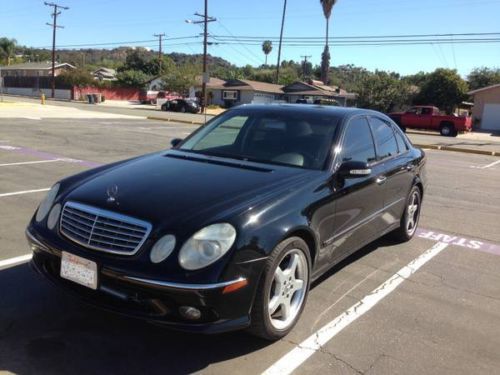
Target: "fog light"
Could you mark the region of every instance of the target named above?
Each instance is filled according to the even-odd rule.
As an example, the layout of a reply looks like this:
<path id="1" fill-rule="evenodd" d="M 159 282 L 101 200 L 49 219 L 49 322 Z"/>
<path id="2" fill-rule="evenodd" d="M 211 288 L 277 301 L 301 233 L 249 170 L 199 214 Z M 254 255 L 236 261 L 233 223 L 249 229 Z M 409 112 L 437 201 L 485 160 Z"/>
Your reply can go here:
<path id="1" fill-rule="evenodd" d="M 181 306 L 179 309 L 180 314 L 185 318 L 191 320 L 196 320 L 200 319 L 201 315 L 201 313 L 199 309 L 189 306 Z"/>

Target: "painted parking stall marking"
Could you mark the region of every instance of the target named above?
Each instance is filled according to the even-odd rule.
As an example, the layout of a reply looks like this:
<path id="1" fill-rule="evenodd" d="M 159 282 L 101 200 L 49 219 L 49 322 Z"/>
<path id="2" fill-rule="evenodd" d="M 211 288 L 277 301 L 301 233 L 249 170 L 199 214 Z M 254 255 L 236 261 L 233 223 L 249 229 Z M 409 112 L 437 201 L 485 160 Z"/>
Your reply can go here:
<path id="1" fill-rule="evenodd" d="M 48 191 L 51 189 L 49 188 L 43 188 L 41 189 L 27 190 L 14 192 L 4 193 L 0 194 L 0 198 L 5 197 L 20 195 L 27 194 L 42 192 Z"/>
<path id="2" fill-rule="evenodd" d="M 61 159 L 50 159 L 48 160 L 44 160 L 32 161 L 22 162 L 6 163 L 0 164 L 0 167 L 17 166 L 25 165 L 40 164 L 47 163 L 64 161 Z"/>
<path id="3" fill-rule="evenodd" d="M 463 237 L 459 235 L 455 235 L 442 233 L 435 231 L 424 229 L 418 228 L 416 234 L 420 238 L 427 239 L 444 243 L 451 245 L 478 251 L 500 256 L 500 245 L 486 242 L 475 239 L 471 239 Z"/>
<path id="4" fill-rule="evenodd" d="M 290 374 L 314 354 L 339 333 L 371 309 L 429 261 L 449 246 L 447 243 L 439 242 L 415 259 L 370 293 L 343 313 L 317 331 L 299 344 L 265 371 L 263 375 L 277 375 Z"/>
<path id="5" fill-rule="evenodd" d="M 4 260 L 0 260 L 0 269 L 6 268 L 12 266 L 18 265 L 24 263 L 32 259 L 32 254 L 27 254 L 25 255 L 24 255 Z"/>
<path id="6" fill-rule="evenodd" d="M 0 150 L 11 151 L 19 154 L 26 155 L 34 157 L 45 160 L 56 160 L 75 163 L 91 168 L 97 167 L 103 165 L 103 164 L 90 161 L 81 160 L 69 158 L 59 155 L 33 149 L 27 147 L 17 146 L 4 145 L 0 145 Z"/>

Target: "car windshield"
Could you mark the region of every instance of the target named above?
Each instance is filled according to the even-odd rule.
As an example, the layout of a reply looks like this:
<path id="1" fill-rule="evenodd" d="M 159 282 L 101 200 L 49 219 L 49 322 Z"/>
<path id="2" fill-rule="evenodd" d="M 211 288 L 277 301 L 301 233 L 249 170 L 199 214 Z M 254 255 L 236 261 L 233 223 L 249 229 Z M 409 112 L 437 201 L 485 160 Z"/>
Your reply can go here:
<path id="1" fill-rule="evenodd" d="M 215 119 L 180 145 L 179 149 L 208 155 L 273 164 L 279 164 L 310 169 L 322 169 L 329 154 L 338 122 L 335 116 L 322 112 L 315 113 L 293 110 L 258 110 L 245 109 L 229 111 Z"/>

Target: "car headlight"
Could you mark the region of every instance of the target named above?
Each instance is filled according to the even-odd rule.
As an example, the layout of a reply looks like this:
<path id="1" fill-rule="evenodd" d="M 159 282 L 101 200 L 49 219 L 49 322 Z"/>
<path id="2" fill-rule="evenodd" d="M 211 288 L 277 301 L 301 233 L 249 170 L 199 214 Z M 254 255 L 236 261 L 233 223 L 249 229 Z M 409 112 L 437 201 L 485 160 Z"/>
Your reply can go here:
<path id="1" fill-rule="evenodd" d="M 37 222 L 42 222 L 40 221 L 44 220 L 52 206 L 58 193 L 60 185 L 57 182 L 50 190 L 45 198 L 41 203 L 38 208 L 37 213 L 35 218 Z"/>
<path id="2" fill-rule="evenodd" d="M 174 249 L 176 244 L 176 240 L 175 236 L 171 235 L 165 235 L 158 240 L 153 247 L 150 253 L 150 259 L 152 263 L 159 263 L 166 259 L 170 255 Z"/>
<path id="3" fill-rule="evenodd" d="M 227 223 L 221 223 L 208 226 L 195 233 L 183 246 L 179 254 L 179 262 L 182 267 L 187 270 L 195 270 L 203 268 L 215 262 L 223 256 L 230 248 L 233 244 L 236 238 L 236 231 L 234 227 Z"/>
<path id="4" fill-rule="evenodd" d="M 54 205 L 49 214 L 47 221 L 47 225 L 48 229 L 53 230 L 55 227 L 59 219 L 61 211 L 61 204 L 57 203 L 59 204 Z"/>

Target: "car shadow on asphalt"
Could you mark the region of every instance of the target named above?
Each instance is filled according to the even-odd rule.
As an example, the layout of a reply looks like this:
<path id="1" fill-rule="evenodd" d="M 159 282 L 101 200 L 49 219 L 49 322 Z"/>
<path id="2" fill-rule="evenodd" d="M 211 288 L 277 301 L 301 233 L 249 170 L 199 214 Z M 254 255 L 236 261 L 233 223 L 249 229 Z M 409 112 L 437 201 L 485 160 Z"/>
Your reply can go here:
<path id="1" fill-rule="evenodd" d="M 35 273 L 29 265 L 25 264 L 0 271 L 0 372 L 5 371 L 16 374 L 66 374 L 77 373 L 136 374 L 140 373 L 157 374 L 185 374 L 203 370 L 210 365 L 254 352 L 271 343 L 240 332 L 209 336 L 175 332 L 135 319 L 123 317 L 87 306 L 55 287 Z"/>
<path id="2" fill-rule="evenodd" d="M 210 365 L 246 355 L 262 349 L 271 343 L 241 332 L 228 333 L 213 336 L 176 332 L 135 319 L 124 317 L 88 306 L 54 286 L 34 272 L 27 263 L 0 271 L 0 370 L 18 374 L 57 374 L 78 373 L 135 374 L 139 373 L 158 374 L 186 374 L 204 370 Z M 388 239 L 382 238 L 357 252 L 336 265 L 312 285 L 313 288 L 343 268 L 381 247 L 396 245 Z"/>

